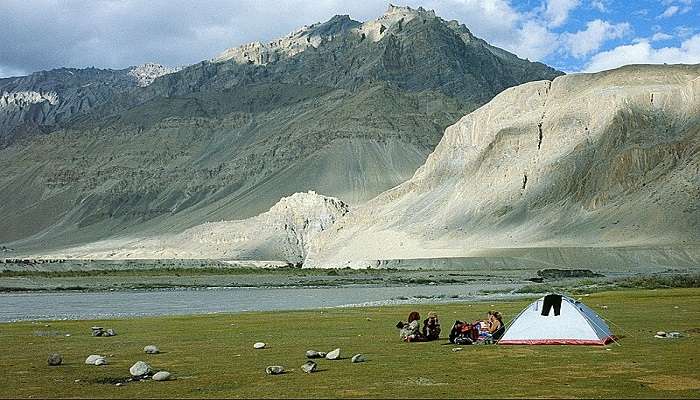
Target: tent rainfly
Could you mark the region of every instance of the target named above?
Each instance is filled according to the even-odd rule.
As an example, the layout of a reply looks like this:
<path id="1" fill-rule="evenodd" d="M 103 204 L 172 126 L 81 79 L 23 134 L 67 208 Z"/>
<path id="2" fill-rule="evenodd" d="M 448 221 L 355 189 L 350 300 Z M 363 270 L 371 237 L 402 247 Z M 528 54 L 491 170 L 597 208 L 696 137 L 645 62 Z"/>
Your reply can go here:
<path id="1" fill-rule="evenodd" d="M 510 323 L 508 328 L 497 344 L 506 345 L 605 345 L 615 339 L 607 324 L 593 310 L 582 303 L 572 298 L 556 294 L 550 294 L 535 301 L 525 309 Z"/>

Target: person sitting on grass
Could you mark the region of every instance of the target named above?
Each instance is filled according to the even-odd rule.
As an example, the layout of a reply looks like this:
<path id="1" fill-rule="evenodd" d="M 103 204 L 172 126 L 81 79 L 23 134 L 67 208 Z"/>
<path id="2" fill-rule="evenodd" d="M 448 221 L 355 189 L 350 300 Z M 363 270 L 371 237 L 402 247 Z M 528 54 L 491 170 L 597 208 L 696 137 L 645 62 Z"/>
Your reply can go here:
<path id="1" fill-rule="evenodd" d="M 502 320 L 502 315 L 497 311 L 490 311 L 489 314 L 489 323 L 488 332 L 492 340 L 495 341 L 499 340 L 505 331 L 505 326 Z"/>
<path id="2" fill-rule="evenodd" d="M 497 341 L 504 334 L 505 328 L 503 323 L 501 314 L 497 311 L 489 311 L 488 313 L 487 320 L 479 322 L 480 327 L 479 340 L 487 343 L 491 343 Z"/>
<path id="3" fill-rule="evenodd" d="M 468 345 L 473 343 L 477 340 L 479 336 L 479 332 L 478 328 L 476 324 L 471 324 L 463 321 L 457 320 L 453 325 L 449 337 L 449 342 L 454 344 L 463 345 Z"/>
<path id="4" fill-rule="evenodd" d="M 400 336 L 402 340 L 406 342 L 410 342 L 423 341 L 424 339 L 420 332 L 420 315 L 417 311 L 413 311 L 409 314 L 407 322 L 399 321 L 396 326 L 400 331 Z"/>
<path id="5" fill-rule="evenodd" d="M 428 313 L 428 318 L 424 322 L 422 333 L 422 336 L 428 341 L 434 340 L 438 340 L 441 332 L 440 323 L 439 324 L 437 313 L 433 311 Z"/>

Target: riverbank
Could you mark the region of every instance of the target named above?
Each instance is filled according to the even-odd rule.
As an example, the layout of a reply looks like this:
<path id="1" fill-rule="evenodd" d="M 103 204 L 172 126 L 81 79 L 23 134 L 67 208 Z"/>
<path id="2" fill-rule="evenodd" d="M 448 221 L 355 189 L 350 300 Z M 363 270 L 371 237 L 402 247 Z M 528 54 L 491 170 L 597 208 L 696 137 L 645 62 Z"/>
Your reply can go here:
<path id="1" fill-rule="evenodd" d="M 303 268 L 269 261 L 265 262 L 202 260 L 60 260 L 2 259 L 0 265 L 0 293 L 28 292 L 75 291 L 89 292 L 176 289 L 231 288 L 309 288 L 316 287 L 450 285 L 481 286 L 480 293 L 546 291 L 550 288 L 577 288 L 583 286 L 610 287 L 610 282 L 643 276 L 697 276 L 699 267 L 673 268 L 640 267 L 632 270 L 622 268 L 560 269 L 545 265 L 531 266 L 503 264 L 498 266 L 473 266 L 468 268 L 458 263 L 435 268 L 414 267 L 353 269 L 347 268 L 325 269 Z"/>
<path id="2" fill-rule="evenodd" d="M 553 346 L 460 346 L 464 350 L 455 352 L 445 341 L 407 344 L 399 342 L 394 324 L 414 308 L 422 312 L 437 310 L 445 330 L 456 319 L 477 319 L 490 309 L 499 309 L 510 321 L 531 299 L 454 304 L 409 305 L 297 311 L 104 320 L 99 325 L 117 330 L 117 337 L 90 337 L 90 328 L 95 321 L 20 322 L 0 325 L 0 364 L 5 366 L 0 372 L 1 397 L 15 398 L 42 397 L 116 397 L 137 398 L 168 397 L 453 397 L 477 396 L 508 397 L 697 397 L 700 384 L 697 362 L 700 357 L 700 288 L 653 290 L 626 290 L 581 295 L 582 300 L 611 322 L 614 333 L 622 337 L 619 343 L 603 347 Z M 147 361 L 157 370 L 169 370 L 176 379 L 169 382 L 131 382 L 115 385 L 129 377 L 128 368 L 137 360 Z M 341 347 L 342 361 L 320 360 L 320 371 L 309 376 L 299 369 L 307 349 L 326 351 Z M 107 355 L 109 364 L 100 368 L 82 363 L 89 354 Z M 45 358 L 52 352 L 62 353 L 65 365 L 48 368 Z M 290 372 L 279 376 L 265 375 L 266 365 L 284 365 Z M 656 330 L 683 332 L 681 339 L 654 339 Z M 157 344 L 163 353 L 156 355 L 143 354 L 144 345 Z M 357 353 L 364 353 L 369 361 L 355 365 L 347 358 Z M 268 349 L 254 350 L 251 345 L 259 340 L 268 343 Z"/>

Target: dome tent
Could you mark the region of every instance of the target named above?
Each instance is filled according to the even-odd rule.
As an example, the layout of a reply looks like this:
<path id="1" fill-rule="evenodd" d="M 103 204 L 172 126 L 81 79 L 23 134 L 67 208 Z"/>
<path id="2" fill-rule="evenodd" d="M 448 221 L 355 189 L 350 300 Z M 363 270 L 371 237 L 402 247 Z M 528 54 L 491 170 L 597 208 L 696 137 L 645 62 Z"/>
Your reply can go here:
<path id="1" fill-rule="evenodd" d="M 590 308 L 579 301 L 566 296 L 555 294 L 550 294 L 533 302 L 514 319 L 498 343 L 502 345 L 516 345 L 520 344 L 533 345 L 551 344 L 574 345 L 605 345 L 615 339 L 606 322 Z"/>

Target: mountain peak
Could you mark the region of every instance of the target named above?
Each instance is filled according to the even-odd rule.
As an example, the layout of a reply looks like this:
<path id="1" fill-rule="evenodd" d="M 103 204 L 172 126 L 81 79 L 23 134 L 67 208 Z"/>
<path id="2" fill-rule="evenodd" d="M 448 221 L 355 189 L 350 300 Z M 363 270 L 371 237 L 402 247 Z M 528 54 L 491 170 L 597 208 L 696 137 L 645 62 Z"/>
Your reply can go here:
<path id="1" fill-rule="evenodd" d="M 430 19 L 438 18 L 433 10 L 426 10 L 421 7 L 415 9 L 408 6 L 398 6 L 390 4 L 386 12 L 381 16 L 374 20 L 367 21 L 357 28 L 358 33 L 367 37 L 376 42 L 380 40 L 385 34 L 385 32 L 392 31 L 396 28 L 400 30 L 403 25 L 417 18 Z"/>
<path id="2" fill-rule="evenodd" d="M 144 87 L 149 85 L 157 78 L 164 75 L 179 71 L 182 68 L 174 67 L 169 67 L 154 63 L 146 63 L 129 69 L 128 75 L 132 77 L 136 82 L 137 86 Z"/>
<path id="3" fill-rule="evenodd" d="M 304 26 L 290 33 L 284 37 L 267 43 L 257 42 L 245 44 L 235 48 L 229 48 L 212 60 L 216 62 L 221 62 L 231 60 L 241 64 L 255 64 L 262 65 L 275 62 L 282 59 L 291 57 L 311 47 L 317 48 L 325 40 L 329 40 L 341 33 L 360 25 L 360 22 L 352 20 L 348 15 L 336 15 L 327 21 Z"/>
<path id="4" fill-rule="evenodd" d="M 414 8 L 409 7 L 411 6 L 398 6 L 393 4 L 389 4 L 389 6 L 383 16 L 384 17 L 392 15 L 409 15 L 429 17 L 436 18 L 435 10 L 427 10 L 422 7 Z"/>

